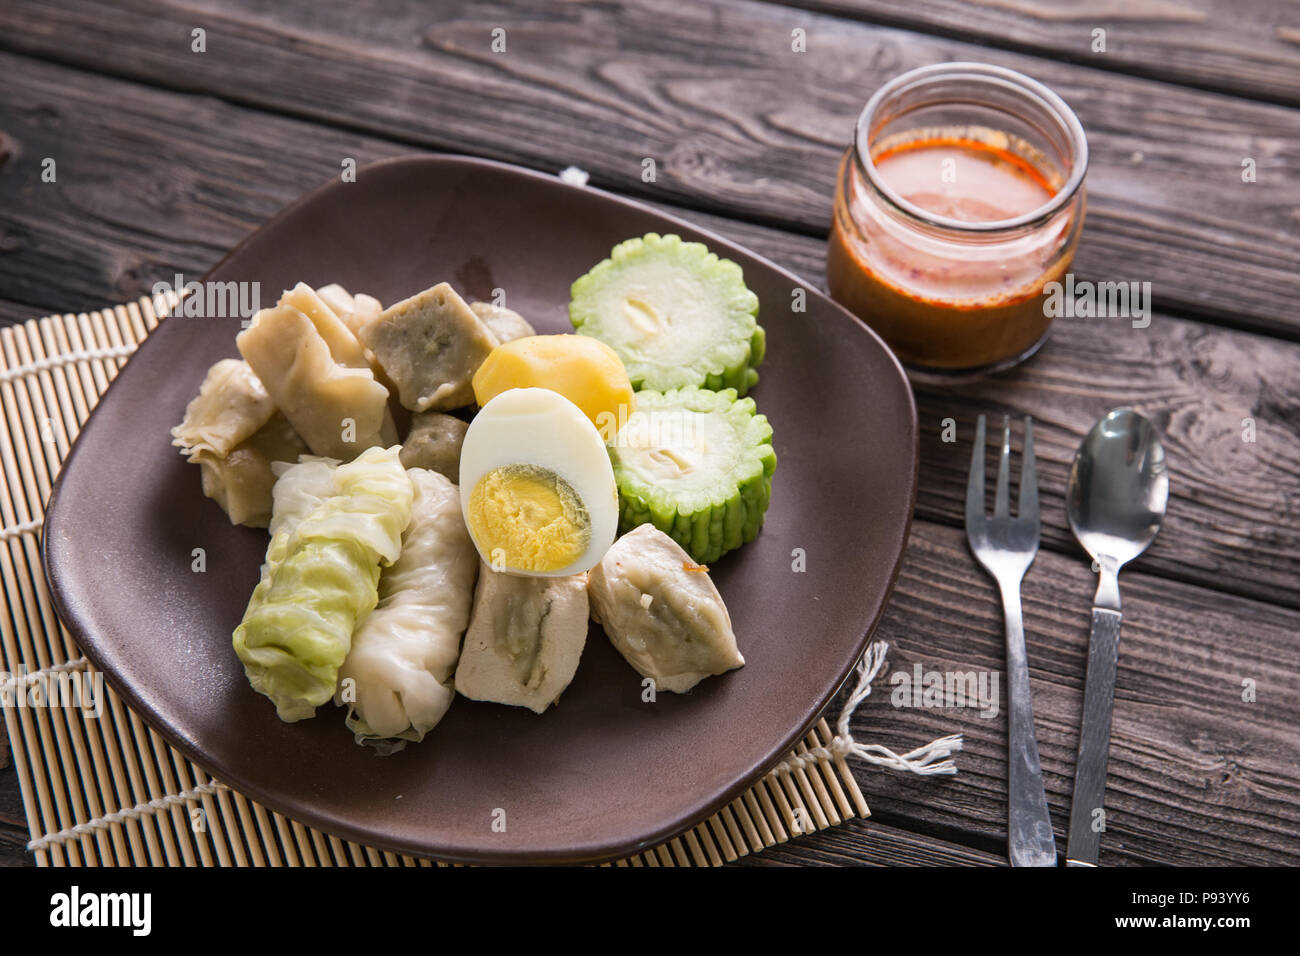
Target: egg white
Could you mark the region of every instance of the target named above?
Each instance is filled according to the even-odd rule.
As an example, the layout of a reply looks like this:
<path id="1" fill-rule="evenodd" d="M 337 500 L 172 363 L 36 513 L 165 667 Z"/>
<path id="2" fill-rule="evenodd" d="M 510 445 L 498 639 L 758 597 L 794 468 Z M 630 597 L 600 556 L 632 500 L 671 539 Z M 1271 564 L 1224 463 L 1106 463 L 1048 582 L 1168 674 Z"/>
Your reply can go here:
<path id="1" fill-rule="evenodd" d="M 487 549 L 477 540 L 470 520 L 469 501 L 474 488 L 485 475 L 498 468 L 513 465 L 532 465 L 554 473 L 567 483 L 586 508 L 590 523 L 590 536 L 584 553 L 573 563 L 554 571 L 529 571 L 507 567 L 506 572 L 524 576 L 566 576 L 584 572 L 600 561 L 616 537 L 619 519 L 617 490 L 607 449 L 596 427 L 576 405 L 555 391 L 539 388 L 517 388 L 502 392 L 490 400 L 473 419 L 463 441 L 459 477 L 462 512 L 476 547 L 486 563 L 493 563 Z"/>

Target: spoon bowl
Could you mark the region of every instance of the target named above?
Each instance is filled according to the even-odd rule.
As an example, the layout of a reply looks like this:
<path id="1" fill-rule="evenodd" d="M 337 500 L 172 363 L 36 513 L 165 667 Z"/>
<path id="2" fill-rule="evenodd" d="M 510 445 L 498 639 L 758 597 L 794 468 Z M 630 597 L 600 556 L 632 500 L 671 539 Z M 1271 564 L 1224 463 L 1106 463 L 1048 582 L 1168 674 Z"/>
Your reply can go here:
<path id="1" fill-rule="evenodd" d="M 1169 484 L 1163 446 L 1155 428 L 1146 417 L 1130 409 L 1116 409 L 1099 420 L 1085 438 L 1074 459 L 1066 494 L 1068 523 L 1082 546 L 1097 561 L 1105 586 L 1107 578 L 1118 574 L 1118 569 L 1145 551 L 1158 533 L 1167 505 Z"/>

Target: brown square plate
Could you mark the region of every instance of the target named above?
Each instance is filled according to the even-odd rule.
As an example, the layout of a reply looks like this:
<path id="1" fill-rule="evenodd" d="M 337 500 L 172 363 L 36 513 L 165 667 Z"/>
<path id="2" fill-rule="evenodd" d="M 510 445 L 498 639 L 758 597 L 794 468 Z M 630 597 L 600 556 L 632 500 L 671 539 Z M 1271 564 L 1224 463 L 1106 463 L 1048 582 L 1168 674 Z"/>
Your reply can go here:
<path id="1" fill-rule="evenodd" d="M 557 706 L 545 714 L 460 699 L 425 741 L 384 759 L 355 744 L 340 711 L 327 704 L 313 720 L 286 725 L 248 684 L 230 642 L 258 576 L 267 540 L 264 531 L 232 526 L 219 506 L 202 496 L 197 468 L 182 461 L 169 436 L 213 361 L 234 355 L 240 319 L 171 317 L 144 343 L 97 406 L 58 477 L 42 540 L 47 572 L 58 611 L 85 653 L 136 711 L 178 749 L 227 784 L 289 817 L 344 838 L 399 852 L 470 862 L 575 862 L 613 859 L 655 845 L 706 818 L 745 790 L 799 741 L 849 675 L 882 611 L 901 560 L 916 492 L 917 428 L 912 392 L 894 356 L 866 326 L 810 287 L 802 313 L 790 308 L 801 280 L 738 246 L 639 204 L 514 167 L 466 158 L 419 156 L 363 167 L 354 183 L 332 182 L 295 203 L 249 237 L 208 275 L 209 281 L 260 281 L 265 305 L 300 279 L 316 287 L 333 281 L 391 303 L 445 278 L 469 297 L 488 298 L 495 287 L 542 332 L 568 331 L 569 286 L 623 239 L 653 231 L 697 239 L 739 264 L 759 299 L 769 347 L 753 397 L 773 424 L 779 463 L 767 522 L 758 540 L 716 562 L 713 575 L 730 611 L 747 666 L 701 684 L 691 693 L 642 702 L 640 680 L 594 624 L 577 676 Z M 191 571 L 193 549 L 206 553 L 206 572 Z"/>

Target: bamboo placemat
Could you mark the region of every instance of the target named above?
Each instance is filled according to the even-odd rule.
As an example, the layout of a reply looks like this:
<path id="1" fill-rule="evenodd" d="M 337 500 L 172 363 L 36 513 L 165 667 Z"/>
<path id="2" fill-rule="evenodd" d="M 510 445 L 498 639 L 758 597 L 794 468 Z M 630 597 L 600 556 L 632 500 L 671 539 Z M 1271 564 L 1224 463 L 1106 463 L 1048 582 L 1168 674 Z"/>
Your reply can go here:
<path id="1" fill-rule="evenodd" d="M 97 718 L 81 706 L 2 708 L 38 866 L 192 865 L 431 866 L 433 861 L 395 854 L 337 838 L 270 811 L 219 782 L 168 745 L 106 685 L 102 712 Z M 0 330 L 0 400 L 5 426 L 0 432 L 0 571 L 6 610 L 0 618 L 0 660 L 5 674 L 94 671 L 53 612 L 39 556 L 40 525 L 53 480 L 86 418 L 134 347 L 154 329 L 175 300 L 148 299 L 89 313 L 53 316 Z M 622 866 L 714 866 L 870 811 L 843 757 L 809 754 L 831 744 L 832 734 L 823 718 L 792 753 L 805 755 L 787 772 L 768 776 L 709 820 L 665 843 L 616 863 Z"/>

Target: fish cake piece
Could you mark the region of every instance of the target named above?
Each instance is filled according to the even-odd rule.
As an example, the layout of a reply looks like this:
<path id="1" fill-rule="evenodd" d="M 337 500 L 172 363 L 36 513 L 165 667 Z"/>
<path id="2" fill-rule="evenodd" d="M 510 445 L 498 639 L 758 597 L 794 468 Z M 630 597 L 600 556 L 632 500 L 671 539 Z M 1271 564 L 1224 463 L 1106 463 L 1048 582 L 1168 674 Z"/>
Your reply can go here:
<path id="1" fill-rule="evenodd" d="M 360 331 L 362 341 L 373 353 L 387 376 L 397 387 L 401 404 L 412 411 L 446 411 L 473 403 L 472 376 L 497 343 L 496 338 L 448 283 L 444 282 L 389 307 Z"/>

